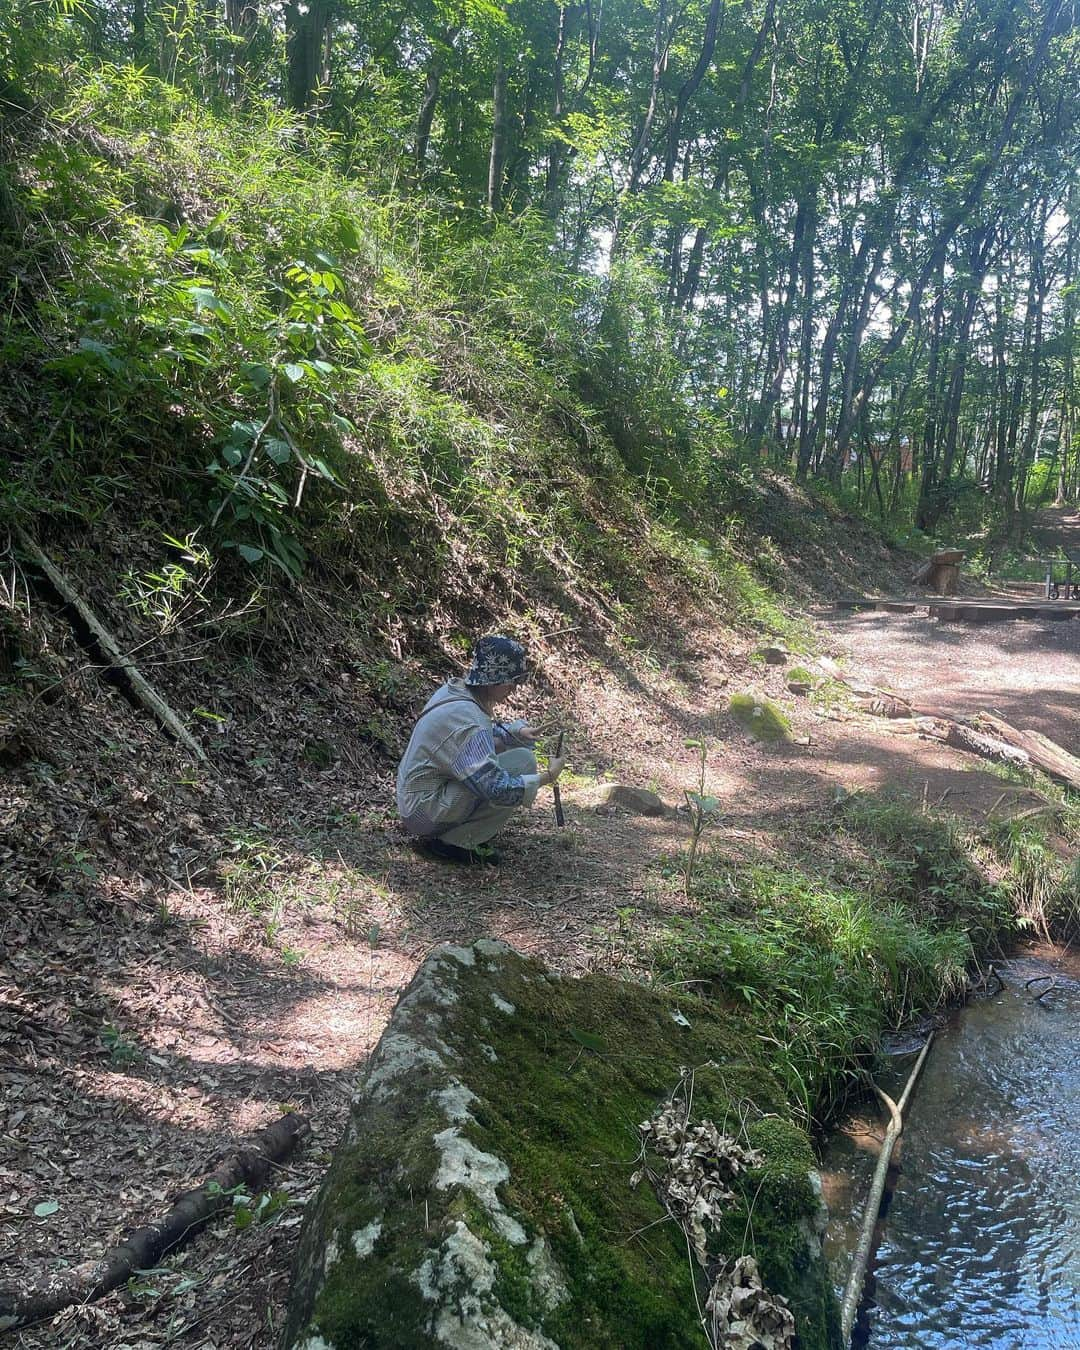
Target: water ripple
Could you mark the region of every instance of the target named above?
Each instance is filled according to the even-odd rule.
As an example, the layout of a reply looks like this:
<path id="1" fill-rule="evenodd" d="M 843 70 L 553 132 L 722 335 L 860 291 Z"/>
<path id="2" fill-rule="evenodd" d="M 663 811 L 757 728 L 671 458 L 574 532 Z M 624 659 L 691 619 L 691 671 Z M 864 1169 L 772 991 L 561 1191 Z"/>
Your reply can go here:
<path id="1" fill-rule="evenodd" d="M 870 1350 L 964 1350 L 974 1346 L 999 1350 L 1080 1350 L 1080 991 L 1080 961 L 1062 967 L 1063 953 L 1052 953 L 1019 958 L 1002 969 L 1008 986 L 1002 994 L 973 1003 L 937 1040 L 910 1108 L 900 1151 L 900 1174 L 873 1270 L 873 1298 L 863 1329 Z M 1037 1003 L 1023 981 L 1054 970 L 1059 981 L 1044 1005 Z"/>

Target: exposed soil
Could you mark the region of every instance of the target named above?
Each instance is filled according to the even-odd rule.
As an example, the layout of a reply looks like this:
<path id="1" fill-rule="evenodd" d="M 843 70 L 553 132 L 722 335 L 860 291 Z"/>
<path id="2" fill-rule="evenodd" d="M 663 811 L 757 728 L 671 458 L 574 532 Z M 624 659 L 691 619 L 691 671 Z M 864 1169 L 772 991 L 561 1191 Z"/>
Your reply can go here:
<path id="1" fill-rule="evenodd" d="M 1033 531 L 1041 547 L 1054 556 L 1061 550 L 1069 552 L 1080 551 L 1080 512 L 1071 507 L 1050 507 L 1037 512 L 1033 525 Z"/>
<path id="2" fill-rule="evenodd" d="M 974 628 L 970 625 L 937 623 L 921 615 L 887 614 L 871 611 L 827 623 L 827 629 L 869 681 L 890 688 L 930 713 L 964 717 L 978 710 L 996 711 L 1018 727 L 1037 729 L 1075 753 L 1080 752 L 1078 705 L 1080 698 L 1080 618 L 1064 621 L 1029 619 Z"/>
<path id="3" fill-rule="evenodd" d="M 837 790 L 891 786 L 978 819 L 1000 804 L 1005 783 L 982 763 L 871 717 L 788 694 L 782 669 L 764 667 L 717 626 L 651 650 L 548 654 L 544 686 L 572 732 L 567 746 L 576 774 L 564 787 L 567 828 L 555 830 L 549 796 L 506 833 L 501 868 L 463 871 L 423 859 L 402 836 L 392 814 L 392 757 L 353 730 L 374 715 L 338 687 L 336 705 L 321 701 L 324 666 L 282 672 L 278 689 L 253 689 L 220 730 L 231 777 L 196 774 L 117 692 L 105 690 L 56 621 L 44 633 L 67 685 L 23 730 L 2 819 L 21 839 L 5 853 L 9 902 L 0 924 L 4 963 L 0 988 L 0 1245 L 14 1256 L 4 1277 L 18 1280 L 100 1252 L 206 1174 L 241 1138 L 289 1108 L 309 1114 L 314 1136 L 276 1182 L 292 1202 L 266 1224 L 219 1223 L 128 1289 L 7 1338 L 20 1349 L 274 1346 L 299 1222 L 343 1125 L 350 1091 L 402 988 L 434 942 L 493 934 L 570 972 L 623 966 L 641 932 L 684 905 L 680 872 L 688 833 L 685 819 L 600 815 L 593 807 L 604 778 L 655 788 L 673 806 L 695 781 L 694 737 L 708 743 L 708 782 L 725 807 L 708 845 L 736 856 L 789 845 L 794 816 Z M 863 677 L 952 714 L 988 707 L 1080 750 L 1080 622 L 967 628 L 878 613 L 820 624 L 821 644 Z M 729 693 L 746 690 L 775 698 L 790 712 L 797 742 L 774 750 L 750 743 L 724 710 Z M 259 746 L 333 738 L 327 764 Z M 98 776 L 64 749 L 84 737 L 87 718 L 98 744 Z M 533 689 L 513 711 L 543 716 L 552 707 Z"/>

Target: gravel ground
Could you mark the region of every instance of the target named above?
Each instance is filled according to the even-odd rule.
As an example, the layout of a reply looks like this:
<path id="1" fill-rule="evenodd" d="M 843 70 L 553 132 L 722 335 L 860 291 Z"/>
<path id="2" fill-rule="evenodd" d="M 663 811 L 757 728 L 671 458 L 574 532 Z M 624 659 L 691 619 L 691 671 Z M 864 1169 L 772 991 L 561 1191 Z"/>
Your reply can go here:
<path id="1" fill-rule="evenodd" d="M 852 665 L 870 680 L 909 698 L 927 711 L 959 716 L 994 709 L 1014 724 L 1038 730 L 1076 753 L 1080 753 L 1080 617 L 1063 621 L 1016 620 L 985 626 L 940 623 L 921 614 L 904 615 L 872 611 L 832 620 L 823 625 L 850 656 Z"/>

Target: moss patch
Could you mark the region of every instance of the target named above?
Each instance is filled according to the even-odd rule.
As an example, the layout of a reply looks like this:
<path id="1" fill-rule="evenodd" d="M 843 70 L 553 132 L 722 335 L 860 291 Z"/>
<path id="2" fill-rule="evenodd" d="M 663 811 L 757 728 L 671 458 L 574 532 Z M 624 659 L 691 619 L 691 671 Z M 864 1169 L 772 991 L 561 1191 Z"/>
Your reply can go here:
<path id="1" fill-rule="evenodd" d="M 766 1160 L 746 1175 L 719 1241 L 722 1255 L 756 1254 L 769 1290 L 790 1299 L 805 1350 L 837 1344 L 831 1294 L 812 1232 L 819 1205 L 809 1175 L 814 1162 L 806 1134 L 788 1119 L 784 1090 L 741 1014 L 692 998 L 678 1001 L 689 1028 L 675 1023 L 673 1002 L 662 993 L 602 975 L 563 981 L 516 953 L 483 942 L 470 950 L 471 964 L 434 953 L 398 1007 L 358 1100 L 351 1137 L 342 1145 L 305 1229 L 287 1345 L 317 1334 L 333 1348 L 460 1344 L 479 1319 L 503 1329 L 490 1343 L 581 1350 L 656 1350 L 694 1345 L 701 1337 L 692 1282 L 702 1278 L 689 1262 L 683 1233 L 665 1214 L 648 1182 L 632 1188 L 629 1179 L 639 1165 L 638 1124 L 653 1114 L 679 1082 L 682 1066 L 694 1068 L 693 1114 L 754 1143 Z M 448 1139 L 476 1164 L 446 1186 Z M 358 1257 L 349 1236 L 379 1218 L 382 1228 L 370 1252 Z M 407 1041 L 419 1047 L 416 1068 L 388 1074 Z"/>
<path id="2" fill-rule="evenodd" d="M 736 694 L 730 698 L 729 711 L 742 728 L 756 740 L 766 744 L 774 744 L 788 741 L 791 736 L 790 723 L 782 711 L 772 701 L 749 694 Z"/>

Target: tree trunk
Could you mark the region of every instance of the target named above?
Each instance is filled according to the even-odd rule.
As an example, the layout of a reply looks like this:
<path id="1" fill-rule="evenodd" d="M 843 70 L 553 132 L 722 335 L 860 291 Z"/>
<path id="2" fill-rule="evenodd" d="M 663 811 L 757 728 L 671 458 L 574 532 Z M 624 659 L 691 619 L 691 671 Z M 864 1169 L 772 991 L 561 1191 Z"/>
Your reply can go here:
<path id="1" fill-rule="evenodd" d="M 288 105 L 295 111 L 303 112 L 309 109 L 316 88 L 327 81 L 329 70 L 328 58 L 332 34 L 333 0 L 309 0 L 306 4 L 296 0 L 287 0 L 285 8 L 287 78 Z"/>
<path id="2" fill-rule="evenodd" d="M 237 41 L 231 63 L 233 75 L 232 79 L 223 82 L 237 100 L 242 99 L 247 91 L 250 74 L 252 51 L 258 32 L 259 14 L 257 0 L 226 0 L 225 9 L 226 23 L 230 32 Z"/>
<path id="3" fill-rule="evenodd" d="M 723 0 L 710 0 L 702 43 L 696 63 L 689 75 L 679 90 L 669 122 L 666 143 L 663 179 L 668 182 L 673 181 L 674 169 L 679 157 L 679 144 L 685 112 L 687 107 L 699 88 L 711 62 L 716 43 L 723 4 Z"/>
<path id="4" fill-rule="evenodd" d="M 888 363 L 904 341 L 918 314 L 925 287 L 937 271 L 954 235 L 964 221 L 970 218 L 981 201 L 983 193 L 1009 142 L 1018 115 L 1046 58 L 1048 48 L 1061 14 L 1064 0 L 1050 0 L 1045 11 L 1037 42 L 1018 86 L 1013 92 L 992 147 L 983 157 L 960 201 L 948 215 L 934 238 L 923 265 L 911 283 L 910 294 L 903 316 L 868 367 L 857 393 L 837 432 L 838 446 L 845 450 L 862 406 L 870 396 Z"/>
<path id="5" fill-rule="evenodd" d="M 426 69 L 424 91 L 418 115 L 414 136 L 413 159 L 418 173 L 423 173 L 427 160 L 431 133 L 440 92 L 442 70 L 446 52 L 452 49 L 460 31 L 459 27 L 445 29 L 435 36 Z"/>
<path id="6" fill-rule="evenodd" d="M 507 72 L 504 56 L 499 52 L 493 86 L 493 108 L 487 191 L 487 205 L 490 212 L 496 215 L 502 208 L 504 171 L 506 159 L 508 131 L 507 106 Z"/>

